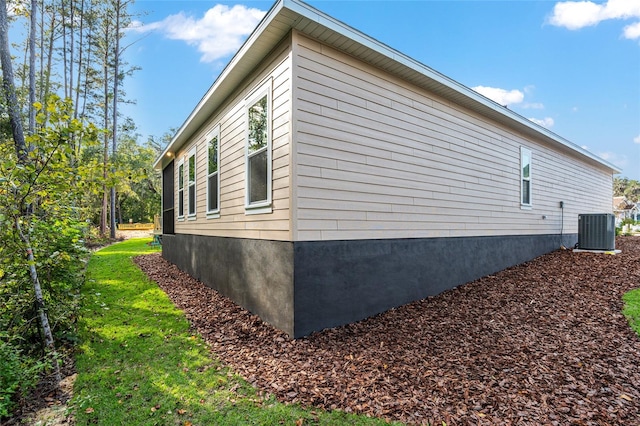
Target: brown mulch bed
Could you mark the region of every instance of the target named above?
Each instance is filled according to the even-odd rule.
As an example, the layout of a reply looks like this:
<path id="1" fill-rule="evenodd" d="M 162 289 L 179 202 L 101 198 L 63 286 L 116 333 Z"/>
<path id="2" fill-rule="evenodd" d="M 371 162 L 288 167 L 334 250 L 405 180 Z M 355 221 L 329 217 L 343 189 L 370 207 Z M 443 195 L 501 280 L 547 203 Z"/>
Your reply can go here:
<path id="1" fill-rule="evenodd" d="M 293 340 L 154 254 L 135 258 L 140 266 L 186 314 L 195 329 L 208 341 L 213 352 L 251 383 L 283 401 L 366 414 L 409 423 L 485 424 L 640 425 L 640 340 L 621 313 L 623 293 L 640 286 L 640 238 L 626 237 L 616 240 L 622 254 L 611 255 L 558 251 L 427 299 L 412 303 L 357 323 L 316 333 L 306 338 Z"/>

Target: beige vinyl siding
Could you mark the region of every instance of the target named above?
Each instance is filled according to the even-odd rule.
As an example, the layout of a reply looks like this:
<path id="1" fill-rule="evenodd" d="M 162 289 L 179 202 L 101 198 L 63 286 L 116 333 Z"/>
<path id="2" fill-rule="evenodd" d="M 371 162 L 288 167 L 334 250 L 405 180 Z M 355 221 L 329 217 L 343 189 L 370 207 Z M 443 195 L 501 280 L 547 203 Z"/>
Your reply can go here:
<path id="1" fill-rule="evenodd" d="M 280 240 L 291 240 L 290 191 L 290 162 L 291 92 L 291 62 L 290 40 L 286 39 L 263 63 L 262 67 L 226 102 L 221 110 L 215 113 L 177 154 L 177 158 L 184 156 L 193 146 L 197 144 L 196 220 L 176 221 L 175 233 L 229 237 Z M 246 127 L 245 98 L 269 79 L 272 80 L 272 213 L 245 215 L 245 159 Z M 205 135 L 220 123 L 220 218 L 206 218 L 206 206 L 207 139 Z M 176 195 L 177 193 L 177 170 L 176 172 Z"/>
<path id="2" fill-rule="evenodd" d="M 600 166 L 516 133 L 505 127 L 376 69 L 298 33 L 294 33 L 294 61 L 293 78 L 295 113 L 295 142 L 296 186 L 294 240 L 303 240 L 475 236 L 560 233 L 562 224 L 560 201 L 565 202 L 563 233 L 576 233 L 578 213 L 610 212 L 612 180 L 610 172 Z M 532 209 L 522 209 L 520 202 L 520 146 L 532 150 Z"/>

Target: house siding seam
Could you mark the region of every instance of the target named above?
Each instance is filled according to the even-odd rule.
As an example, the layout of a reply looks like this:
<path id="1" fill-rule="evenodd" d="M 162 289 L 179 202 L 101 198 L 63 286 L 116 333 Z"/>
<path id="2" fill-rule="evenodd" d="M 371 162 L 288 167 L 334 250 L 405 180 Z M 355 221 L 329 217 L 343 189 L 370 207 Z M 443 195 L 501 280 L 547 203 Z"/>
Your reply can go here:
<path id="1" fill-rule="evenodd" d="M 326 240 L 417 237 L 439 237 L 577 233 L 577 217 L 580 212 L 610 212 L 611 172 L 587 163 L 538 141 L 529 139 L 487 119 L 414 86 L 306 36 L 299 34 L 294 39 L 295 47 L 294 92 L 297 108 L 294 113 L 297 160 L 297 213 L 295 217 L 298 240 Z M 533 151 L 532 210 L 522 210 L 520 200 L 520 146 Z M 584 199 L 584 189 L 588 187 L 594 196 Z M 564 202 L 564 210 L 559 209 L 560 201 Z"/>

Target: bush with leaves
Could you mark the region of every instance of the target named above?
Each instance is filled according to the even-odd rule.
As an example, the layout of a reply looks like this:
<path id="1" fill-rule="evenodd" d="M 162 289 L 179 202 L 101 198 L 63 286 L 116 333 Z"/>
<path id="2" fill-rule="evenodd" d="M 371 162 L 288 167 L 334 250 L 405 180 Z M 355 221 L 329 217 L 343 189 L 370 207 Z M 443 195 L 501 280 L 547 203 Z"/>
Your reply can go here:
<path id="1" fill-rule="evenodd" d="M 2 336 L 0 336 L 0 419 L 10 416 L 15 404 L 15 399 L 19 392 L 26 392 L 35 387 L 39 373 L 43 369 L 44 364 L 23 355 L 21 350 L 16 346 L 2 340 Z"/>
<path id="2" fill-rule="evenodd" d="M 74 326 L 84 263 L 89 253 L 82 244 L 84 222 L 79 207 L 82 198 L 87 189 L 101 184 L 90 178 L 91 172 L 79 160 L 78 147 L 96 145 L 98 132 L 92 125 L 87 126 L 71 117 L 71 103 L 52 96 L 46 106 L 38 105 L 38 130 L 26 139 L 29 147 L 26 160 L 19 160 L 10 140 L 0 140 L 0 328 L 5 334 L 0 338 L 7 357 L 7 364 L 16 363 L 38 365 L 53 358 L 47 353 L 41 320 L 44 311 L 54 339 L 58 344 L 75 340 Z M 6 392 L 23 391 L 29 384 L 30 376 L 7 376 Z M 36 291 L 34 272 L 40 280 Z M 39 289 L 42 294 L 41 300 L 37 297 Z"/>

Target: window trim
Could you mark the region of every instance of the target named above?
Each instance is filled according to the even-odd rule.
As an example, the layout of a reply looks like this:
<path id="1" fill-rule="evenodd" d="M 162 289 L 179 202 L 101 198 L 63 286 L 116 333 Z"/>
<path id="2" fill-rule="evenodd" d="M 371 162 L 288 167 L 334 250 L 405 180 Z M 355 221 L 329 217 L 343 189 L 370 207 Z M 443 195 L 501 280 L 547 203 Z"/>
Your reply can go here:
<path id="1" fill-rule="evenodd" d="M 532 154 L 532 150 L 521 145 L 520 150 L 520 203 L 522 209 L 531 209 L 533 204 L 532 195 L 532 165 L 533 161 Z M 525 156 L 528 156 L 529 162 L 528 161 L 529 169 L 529 177 L 524 177 Z M 525 187 L 525 181 L 528 182 L 528 192 L 529 198 L 528 203 L 524 201 Z"/>
<path id="2" fill-rule="evenodd" d="M 187 162 L 187 167 L 184 168 L 187 169 L 187 216 L 188 220 L 195 220 L 197 213 L 197 166 L 196 145 L 190 150 L 188 152 L 186 156 Z M 190 170 L 190 160 L 193 156 L 194 160 L 194 172 L 193 174 L 194 180 L 192 181 L 189 180 Z M 189 191 L 191 190 L 191 187 L 193 187 L 193 213 L 191 210 Z"/>
<path id="3" fill-rule="evenodd" d="M 244 112 L 245 116 L 245 215 L 269 213 L 272 212 L 272 116 L 272 80 L 269 79 L 248 96 L 245 100 Z M 260 99 L 265 96 L 267 97 L 267 144 L 265 148 L 267 155 L 267 199 L 263 201 L 251 203 L 249 202 L 250 194 L 250 174 L 249 159 L 264 151 L 262 150 L 249 154 L 249 109 Z"/>
<path id="4" fill-rule="evenodd" d="M 177 164 L 178 176 L 177 195 L 178 213 L 177 217 L 178 221 L 183 221 L 185 217 L 184 212 L 184 158 L 181 158 Z M 180 186 L 180 180 L 182 177 L 182 189 Z"/>
<path id="5" fill-rule="evenodd" d="M 217 124 L 207 135 L 205 139 L 206 140 L 207 158 L 207 169 L 206 192 L 206 215 L 207 219 L 220 218 L 220 148 L 221 144 L 220 129 L 220 124 Z M 212 173 L 209 170 L 209 150 L 211 141 L 214 137 L 217 138 L 217 171 Z M 209 200 L 210 194 L 210 186 L 209 181 L 213 174 L 217 174 L 217 201 L 216 208 L 211 210 L 209 208 L 210 204 Z"/>

